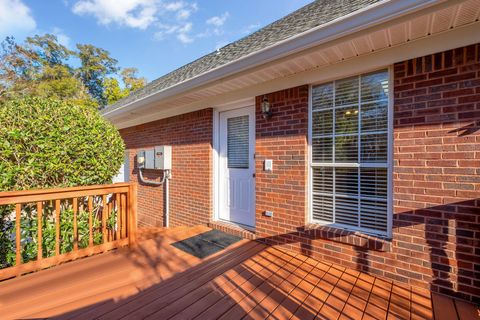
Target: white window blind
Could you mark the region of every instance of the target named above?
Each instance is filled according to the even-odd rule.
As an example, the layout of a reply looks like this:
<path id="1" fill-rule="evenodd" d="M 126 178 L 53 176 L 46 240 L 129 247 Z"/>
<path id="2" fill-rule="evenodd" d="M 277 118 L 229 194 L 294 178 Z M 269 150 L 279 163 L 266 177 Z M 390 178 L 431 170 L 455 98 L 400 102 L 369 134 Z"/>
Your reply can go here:
<path id="1" fill-rule="evenodd" d="M 386 234 L 388 222 L 388 163 L 389 159 L 388 152 L 388 70 L 377 71 L 312 87 L 312 111 L 310 119 L 311 123 L 312 151 L 311 163 L 312 171 L 312 220 L 357 229 Z"/>
<path id="2" fill-rule="evenodd" d="M 230 118 L 227 119 L 227 146 L 228 168 L 245 169 L 249 169 L 249 115 Z"/>

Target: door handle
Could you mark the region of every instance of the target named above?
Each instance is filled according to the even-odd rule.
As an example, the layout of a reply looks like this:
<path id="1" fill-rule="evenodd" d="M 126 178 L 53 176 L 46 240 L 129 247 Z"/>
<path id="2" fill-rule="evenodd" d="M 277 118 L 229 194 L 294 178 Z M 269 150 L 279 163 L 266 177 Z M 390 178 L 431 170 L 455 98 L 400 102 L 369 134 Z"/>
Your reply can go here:
<path id="1" fill-rule="evenodd" d="M 254 179 L 256 177 L 256 173 L 253 173 L 252 176 Z"/>

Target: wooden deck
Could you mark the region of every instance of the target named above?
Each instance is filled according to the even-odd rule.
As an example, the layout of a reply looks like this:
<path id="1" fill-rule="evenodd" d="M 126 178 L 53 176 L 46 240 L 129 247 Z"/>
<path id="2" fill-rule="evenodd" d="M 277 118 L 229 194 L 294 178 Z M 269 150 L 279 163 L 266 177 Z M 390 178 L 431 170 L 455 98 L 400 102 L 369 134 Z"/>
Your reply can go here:
<path id="1" fill-rule="evenodd" d="M 287 319 L 434 319 L 478 319 L 478 310 L 473 305 L 434 295 L 433 302 L 430 292 L 387 281 L 274 247 L 268 247 L 253 241 L 243 240 L 214 255 L 202 260 L 181 251 L 168 244 L 210 230 L 206 227 L 181 228 L 145 233 L 138 247 L 134 249 L 127 248 L 87 258 L 0 283 L 0 318 L 120 319 Z"/>

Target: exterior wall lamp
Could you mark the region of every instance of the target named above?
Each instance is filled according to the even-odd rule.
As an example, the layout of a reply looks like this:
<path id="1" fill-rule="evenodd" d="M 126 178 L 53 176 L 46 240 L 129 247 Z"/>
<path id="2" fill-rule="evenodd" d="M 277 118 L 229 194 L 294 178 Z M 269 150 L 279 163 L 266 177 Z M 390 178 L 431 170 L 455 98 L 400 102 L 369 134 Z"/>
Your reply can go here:
<path id="1" fill-rule="evenodd" d="M 264 95 L 261 104 L 261 109 L 262 115 L 264 119 L 268 119 L 272 117 L 271 105 L 266 95 Z"/>

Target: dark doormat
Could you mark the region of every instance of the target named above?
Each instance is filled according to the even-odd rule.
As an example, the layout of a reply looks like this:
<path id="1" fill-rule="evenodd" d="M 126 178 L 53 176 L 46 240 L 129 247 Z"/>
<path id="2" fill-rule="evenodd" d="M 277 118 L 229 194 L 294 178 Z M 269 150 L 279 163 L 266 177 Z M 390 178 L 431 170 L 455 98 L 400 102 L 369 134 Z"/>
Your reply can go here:
<path id="1" fill-rule="evenodd" d="M 241 240 L 242 238 L 237 236 L 231 235 L 221 231 L 217 230 L 212 230 L 207 232 L 194 236 L 178 242 L 172 243 L 173 246 L 190 254 L 199 258 L 204 258 L 217 252 L 222 250 L 231 245 Z"/>

